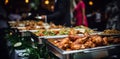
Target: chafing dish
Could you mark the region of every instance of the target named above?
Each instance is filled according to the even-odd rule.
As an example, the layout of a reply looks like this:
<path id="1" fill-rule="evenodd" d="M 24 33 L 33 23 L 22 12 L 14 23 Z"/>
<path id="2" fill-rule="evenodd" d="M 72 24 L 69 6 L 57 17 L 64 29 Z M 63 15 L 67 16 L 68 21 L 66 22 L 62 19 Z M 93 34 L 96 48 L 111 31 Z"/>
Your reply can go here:
<path id="1" fill-rule="evenodd" d="M 109 49 L 115 49 L 117 46 L 120 46 L 120 44 L 113 44 L 113 45 L 112 44 L 107 46 L 99 46 L 99 47 L 95 47 L 95 48 L 86 48 L 86 49 L 80 49 L 80 50 L 70 50 L 70 51 L 63 50 L 54 45 L 55 45 L 48 41 L 49 38 L 45 38 L 43 39 L 43 42 L 45 42 L 46 43 L 49 50 L 50 50 L 52 53 L 54 53 L 56 56 L 58 56 L 60 59 L 74 59 L 74 55 L 77 54 L 81 53 L 81 54 L 91 54 L 91 53 L 94 54 L 94 52 L 98 52 L 98 53 L 101 53 L 102 51 L 107 52 Z M 106 54 L 103 54 L 105 56 L 109 55 L 106 53 Z M 51 37 L 53 39 L 54 38 L 54 39 L 57 39 L 55 37 Z M 57 37 L 57 38 L 62 38 L 62 37 Z M 64 38 L 64 37 L 63 37 Z"/>

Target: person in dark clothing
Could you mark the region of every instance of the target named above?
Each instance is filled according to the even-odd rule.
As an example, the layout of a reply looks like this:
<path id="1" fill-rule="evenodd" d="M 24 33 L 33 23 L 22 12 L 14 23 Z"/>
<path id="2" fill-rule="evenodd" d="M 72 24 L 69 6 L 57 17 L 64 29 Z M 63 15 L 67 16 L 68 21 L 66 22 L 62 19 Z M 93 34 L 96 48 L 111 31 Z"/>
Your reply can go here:
<path id="1" fill-rule="evenodd" d="M 119 5 L 120 1 L 118 0 L 114 0 L 110 2 L 106 7 L 105 14 L 105 18 L 108 19 L 106 27 L 106 29 L 115 29 L 120 30 L 120 9 Z"/>
<path id="2" fill-rule="evenodd" d="M 54 8 L 53 12 L 47 15 L 42 15 L 42 17 L 41 15 L 42 19 L 47 19 L 48 22 L 52 22 L 56 24 L 56 25 L 60 25 L 71 26 L 70 13 L 70 0 L 55 0 Z"/>
<path id="3" fill-rule="evenodd" d="M 7 19 L 7 14 L 4 8 L 2 7 L 5 7 L 1 4 L 2 2 L 0 4 L 0 28 L 8 28 L 9 26 L 7 25 L 9 25 L 6 19 Z"/>
<path id="4" fill-rule="evenodd" d="M 9 54 L 8 48 L 7 45 L 7 40 L 5 38 L 5 29 L 0 29 L 0 58 L 5 59 L 10 59 Z"/>
<path id="5" fill-rule="evenodd" d="M 7 19 L 7 14 L 5 10 L 6 9 L 4 9 L 2 4 L 4 0 L 1 0 L 0 3 L 0 58 L 5 59 L 10 59 L 9 56 L 9 54 L 7 46 L 7 42 L 5 38 L 5 29 L 8 28 L 9 28 L 8 21 L 7 23 L 6 17 Z"/>

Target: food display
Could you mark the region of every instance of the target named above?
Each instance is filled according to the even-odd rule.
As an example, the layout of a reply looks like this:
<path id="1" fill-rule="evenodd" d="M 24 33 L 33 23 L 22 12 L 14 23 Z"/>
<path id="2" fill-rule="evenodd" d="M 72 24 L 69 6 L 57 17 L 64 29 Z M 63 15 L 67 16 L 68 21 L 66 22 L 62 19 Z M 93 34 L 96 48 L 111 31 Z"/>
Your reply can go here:
<path id="1" fill-rule="evenodd" d="M 51 28 L 49 30 L 41 29 L 36 32 L 33 33 L 36 34 L 38 36 L 51 36 L 60 35 L 64 35 L 77 34 L 89 33 L 92 34 L 96 32 L 96 31 L 93 30 L 87 27 L 83 26 L 79 27 L 66 28 L 68 27 L 65 28 L 65 27 L 57 29 Z"/>
<path id="2" fill-rule="evenodd" d="M 43 22 L 44 21 L 38 21 L 30 20 L 28 21 L 22 21 L 16 22 L 18 21 L 13 21 L 9 22 L 10 26 L 13 28 L 17 28 L 21 30 L 35 30 L 42 29 L 46 29 L 47 26 L 49 26 L 48 30 L 50 28 L 62 28 L 64 27 L 60 25 L 56 25 L 52 23 L 48 24 Z"/>
<path id="3" fill-rule="evenodd" d="M 74 34 L 78 34 L 87 33 L 85 32 L 90 33 L 96 32 L 95 31 L 89 28 L 84 26 L 82 26 L 70 27 L 72 28 L 59 25 L 55 25 L 54 23 L 48 23 L 50 24 L 46 23 L 45 23 L 42 21 L 26 20 L 28 21 L 22 21 L 16 22 L 18 21 L 13 21 L 9 22 L 9 23 L 12 28 L 16 28 L 20 30 L 22 32 L 29 31 L 34 33 L 35 35 L 40 36 L 49 36 L 64 35 Z"/>
<path id="4" fill-rule="evenodd" d="M 76 34 L 81 34 L 83 33 L 78 30 L 73 29 L 75 28 L 63 28 L 61 29 L 48 29 L 50 30 L 41 29 L 38 31 L 33 33 L 36 34 L 38 36 L 52 36 L 59 35 L 63 35 Z"/>
<path id="5" fill-rule="evenodd" d="M 9 22 L 10 26 L 13 28 L 17 28 L 21 30 L 35 30 L 37 28 L 43 28 L 40 26 L 44 23 L 41 21 L 36 21 L 30 20 L 32 21 L 22 21 L 16 22 L 18 21 L 13 21 Z"/>
<path id="6" fill-rule="evenodd" d="M 120 31 L 113 29 L 109 30 L 111 29 L 107 29 L 105 30 L 100 34 L 109 35 L 120 35 Z"/>
<path id="7" fill-rule="evenodd" d="M 45 42 L 49 51 L 50 49 L 53 52 L 59 52 L 56 54 L 62 54 L 62 56 L 66 56 L 66 54 L 80 53 L 80 52 L 84 53 L 94 51 L 105 50 L 110 48 L 114 48 L 116 46 L 120 46 L 120 37 L 117 35 L 115 37 L 114 33 L 115 34 L 120 34 L 120 31 L 116 30 L 105 30 L 102 32 L 98 32 L 94 30 L 84 26 L 68 27 L 63 26 L 59 25 L 56 25 L 52 23 L 45 23 L 41 21 L 37 21 L 31 20 L 32 21 L 27 21 L 13 22 L 9 22 L 11 27 L 14 28 L 16 28 L 20 30 L 21 31 L 30 31 L 32 36 L 36 38 L 36 36 L 38 40 L 39 38 L 39 43 L 42 44 L 44 44 L 41 42 Z M 63 58 L 61 59 L 65 59 L 67 58 Z M 34 35 L 35 33 L 35 37 Z M 112 36 L 113 34 L 114 36 Z M 111 36 L 108 36 L 109 35 Z"/>
<path id="8" fill-rule="evenodd" d="M 84 32 L 90 33 L 94 33 L 95 31 L 85 26 L 81 26 L 83 25 L 74 27 L 76 29 L 83 29 L 83 31 L 81 32 L 86 33 Z"/>
<path id="9" fill-rule="evenodd" d="M 107 37 L 98 35 L 94 35 L 84 34 L 83 36 L 75 35 L 70 35 L 67 37 L 63 38 L 51 39 L 53 38 L 49 39 L 48 40 L 48 41 L 57 47 L 61 49 L 66 51 L 77 50 L 85 49 L 90 48 L 100 47 L 104 46 L 108 46 L 114 44 L 120 44 L 120 38 L 118 37 L 111 37 L 113 36 Z"/>

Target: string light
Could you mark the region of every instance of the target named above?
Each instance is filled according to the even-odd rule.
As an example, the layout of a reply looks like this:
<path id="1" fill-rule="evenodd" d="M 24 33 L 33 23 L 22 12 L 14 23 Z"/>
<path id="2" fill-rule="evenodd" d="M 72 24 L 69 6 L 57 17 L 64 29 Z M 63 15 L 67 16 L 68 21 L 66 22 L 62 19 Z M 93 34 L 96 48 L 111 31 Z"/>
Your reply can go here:
<path id="1" fill-rule="evenodd" d="M 29 3 L 29 0 L 25 0 L 25 3 Z"/>
<path id="2" fill-rule="evenodd" d="M 91 5 L 93 5 L 93 1 L 89 1 L 89 5 L 93 6 Z"/>
<path id="3" fill-rule="evenodd" d="M 45 3 L 45 4 L 49 4 L 49 0 L 46 0 Z"/>
<path id="4" fill-rule="evenodd" d="M 5 0 L 5 5 L 8 4 L 9 0 Z"/>

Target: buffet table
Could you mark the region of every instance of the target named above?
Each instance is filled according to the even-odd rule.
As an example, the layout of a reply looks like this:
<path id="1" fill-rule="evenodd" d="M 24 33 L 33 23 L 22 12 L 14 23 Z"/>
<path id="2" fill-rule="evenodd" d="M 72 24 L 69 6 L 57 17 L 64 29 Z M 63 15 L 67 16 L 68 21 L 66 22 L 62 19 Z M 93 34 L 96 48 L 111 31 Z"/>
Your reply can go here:
<path id="1" fill-rule="evenodd" d="M 53 24 L 48 26 L 50 27 L 46 29 L 44 25 L 41 25 L 45 23 L 41 22 L 36 23 L 36 22 L 33 21 L 28 24 L 26 22 L 22 22 L 25 24 L 21 24 L 21 23 L 16 25 L 16 24 L 14 25 L 13 23 L 10 25 L 13 25 L 17 27 L 14 27 L 20 30 L 20 32 L 26 32 L 26 31 L 30 33 L 31 34 L 29 35 L 35 39 L 34 41 L 39 43 L 40 44 L 44 45 L 47 50 L 51 52 L 60 59 L 98 59 L 103 58 L 109 56 L 109 50 L 117 49 L 115 48 L 119 46 L 120 46 L 120 45 L 120 40 L 116 39 L 118 40 L 110 40 L 112 41 L 110 43 L 113 41 L 114 42 L 116 43 L 117 42 L 117 43 L 118 44 L 108 44 L 108 41 L 106 44 L 106 40 L 105 42 L 106 39 L 105 40 L 101 41 L 101 40 L 97 39 L 94 41 L 94 40 L 90 40 L 91 38 L 89 38 L 93 36 L 91 35 L 96 36 L 103 36 L 102 38 L 103 40 L 103 37 L 107 38 L 109 37 L 113 38 L 114 37 L 120 38 L 120 32 L 115 30 L 106 30 L 102 32 L 98 32 L 91 29 L 87 27 L 82 26 L 78 27 L 69 28 L 62 26 L 57 26 Z M 81 36 L 81 37 L 86 35 L 86 33 L 90 33 L 89 34 L 87 38 L 87 40 L 89 40 L 92 42 L 93 46 L 92 48 L 91 46 L 83 49 L 72 49 L 70 50 L 68 49 L 69 50 L 65 49 L 67 50 L 62 49 L 55 45 L 50 42 L 49 39 L 53 39 L 54 40 L 62 38 L 65 38 L 71 35 L 77 35 Z M 19 57 L 19 54 L 23 52 L 25 52 L 25 50 L 15 50 L 15 59 L 24 58 L 24 57 Z M 99 46 L 95 46 L 93 45 L 97 43 L 95 41 L 100 41 L 100 45 L 102 46 L 97 45 Z M 27 32 L 26 34 L 23 33 L 23 36 L 28 36 Z M 17 25 L 21 26 L 22 27 L 18 27 Z M 71 43 L 70 43 L 71 45 L 74 41 Z M 58 42 L 59 44 L 60 39 Z M 33 24 L 34 26 L 34 27 L 32 26 Z M 107 40 L 109 41 L 109 39 L 107 39 Z M 25 57 L 25 58 L 27 59 L 27 57 Z M 39 24 L 39 28 L 38 26 Z M 118 42 L 116 41 L 119 41 L 119 42 Z M 82 44 L 84 44 L 83 42 Z M 36 25 L 37 24 L 37 27 Z M 85 41 L 86 43 L 86 40 Z"/>

